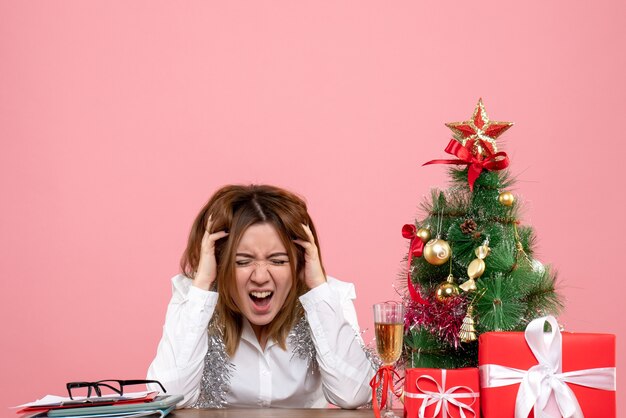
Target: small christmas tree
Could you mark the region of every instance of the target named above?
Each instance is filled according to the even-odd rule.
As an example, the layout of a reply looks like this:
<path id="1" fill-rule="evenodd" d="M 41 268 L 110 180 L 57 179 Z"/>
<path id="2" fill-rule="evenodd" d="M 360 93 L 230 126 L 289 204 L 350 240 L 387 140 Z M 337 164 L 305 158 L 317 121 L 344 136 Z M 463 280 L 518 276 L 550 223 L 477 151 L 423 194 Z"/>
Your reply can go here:
<path id="1" fill-rule="evenodd" d="M 562 307 L 562 302 L 555 290 L 556 274 L 534 258 L 535 236 L 532 227 L 520 224 L 520 203 L 510 191 L 513 181 L 506 169 L 509 163 L 507 154 L 498 151 L 496 139 L 511 127 L 513 123 L 490 121 L 480 99 L 470 121 L 446 124 L 455 134 L 445 150 L 457 159 L 432 160 L 425 164 L 450 164 L 451 187 L 444 191 L 434 190 L 430 199 L 421 204 L 426 217 L 402 228 L 403 236 L 411 241 L 408 259 L 407 302 L 405 352 L 407 367 L 452 368 L 477 365 L 477 335 L 489 331 L 523 330 L 530 320 L 548 314 L 556 314 Z"/>

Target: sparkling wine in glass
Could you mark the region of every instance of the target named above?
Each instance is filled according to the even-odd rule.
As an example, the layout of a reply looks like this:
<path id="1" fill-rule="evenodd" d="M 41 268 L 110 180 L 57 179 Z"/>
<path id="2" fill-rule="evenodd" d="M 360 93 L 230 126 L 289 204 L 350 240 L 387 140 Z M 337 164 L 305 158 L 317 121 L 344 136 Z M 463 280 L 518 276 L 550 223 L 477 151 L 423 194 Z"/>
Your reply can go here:
<path id="1" fill-rule="evenodd" d="M 389 366 L 393 365 L 400 357 L 402 351 L 404 320 L 404 306 L 398 302 L 386 302 L 373 305 L 374 313 L 375 330 L 377 351 L 384 365 Z M 390 385 L 384 415 L 385 418 L 399 418 L 393 413 L 392 408 L 393 385 Z"/>

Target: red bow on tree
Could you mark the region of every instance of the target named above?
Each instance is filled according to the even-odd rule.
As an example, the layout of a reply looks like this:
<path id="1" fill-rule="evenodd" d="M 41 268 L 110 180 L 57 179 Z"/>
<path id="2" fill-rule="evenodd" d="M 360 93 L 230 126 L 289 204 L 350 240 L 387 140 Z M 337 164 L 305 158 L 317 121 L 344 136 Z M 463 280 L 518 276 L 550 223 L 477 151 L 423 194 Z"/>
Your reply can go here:
<path id="1" fill-rule="evenodd" d="M 416 227 L 411 224 L 405 224 L 402 229 L 402 234 L 404 238 L 411 240 L 408 255 L 408 280 L 407 285 L 411 299 L 416 302 L 422 304 L 428 304 L 428 302 L 422 298 L 420 294 L 415 287 L 412 281 L 411 274 L 411 268 L 412 258 L 422 256 L 423 252 L 424 244 L 420 238 L 416 235 Z"/>
<path id="2" fill-rule="evenodd" d="M 483 170 L 501 170 L 509 166 L 509 159 L 505 152 L 498 152 L 493 155 L 485 144 L 484 148 L 488 154 L 485 158 L 481 154 L 475 155 L 472 152 L 473 141 L 468 141 L 465 147 L 453 138 L 445 149 L 446 153 L 453 155 L 459 158 L 458 160 L 433 160 L 425 163 L 422 165 L 439 164 L 450 164 L 469 165 L 468 176 L 468 183 L 470 188 L 473 192 L 473 185 Z M 484 141 L 478 139 L 481 143 Z"/>

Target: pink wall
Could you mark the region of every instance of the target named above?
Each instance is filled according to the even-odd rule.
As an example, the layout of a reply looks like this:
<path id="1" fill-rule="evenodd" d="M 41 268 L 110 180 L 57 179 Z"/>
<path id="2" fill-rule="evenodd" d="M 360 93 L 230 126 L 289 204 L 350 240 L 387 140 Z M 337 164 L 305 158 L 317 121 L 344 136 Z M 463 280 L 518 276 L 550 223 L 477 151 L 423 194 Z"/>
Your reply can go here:
<path id="1" fill-rule="evenodd" d="M 169 295 L 169 278 L 175 274 L 192 217 L 215 188 L 230 182 L 268 182 L 288 187 L 306 196 L 320 232 L 327 269 L 332 275 L 357 283 L 360 325 L 371 328 L 370 305 L 394 297 L 393 285 L 407 246 L 399 228 L 414 218 L 418 205 L 431 186 L 445 186 L 445 168 L 419 166 L 426 160 L 441 157 L 450 135 L 443 123 L 468 118 L 481 95 L 492 119 L 517 122 L 502 138 L 526 206 L 525 221 L 537 227 L 541 260 L 557 266 L 569 307 L 561 319 L 569 330 L 618 333 L 618 367 L 624 367 L 624 286 L 621 253 L 624 234 L 623 154 L 626 150 L 621 125 L 626 107 L 625 3 L 616 0 L 592 2 L 546 1 L 515 2 L 317 1 L 230 2 L 108 1 L 0 1 L 0 182 L 3 198 L 0 207 L 0 252 L 2 340 L 0 408 L 25 402 L 45 393 L 62 393 L 66 380 L 143 377 L 156 348 Z"/>

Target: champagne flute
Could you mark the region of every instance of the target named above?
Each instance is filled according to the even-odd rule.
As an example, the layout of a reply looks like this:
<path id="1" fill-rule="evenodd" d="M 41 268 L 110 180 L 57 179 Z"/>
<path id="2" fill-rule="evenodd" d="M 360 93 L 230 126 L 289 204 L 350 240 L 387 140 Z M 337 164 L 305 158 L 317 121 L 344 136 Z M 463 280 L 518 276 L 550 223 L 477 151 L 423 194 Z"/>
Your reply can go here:
<path id="1" fill-rule="evenodd" d="M 399 302 L 386 302 L 373 305 L 377 351 L 383 363 L 383 366 L 392 366 L 400 357 L 402 350 L 404 323 L 404 306 Z M 393 381 L 390 386 L 385 407 L 384 418 L 399 418 L 392 412 Z"/>

